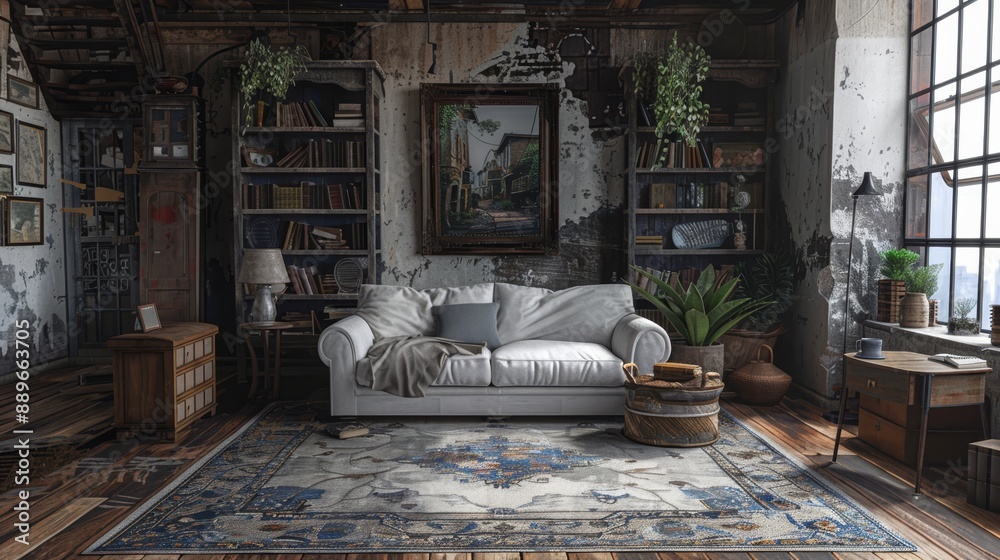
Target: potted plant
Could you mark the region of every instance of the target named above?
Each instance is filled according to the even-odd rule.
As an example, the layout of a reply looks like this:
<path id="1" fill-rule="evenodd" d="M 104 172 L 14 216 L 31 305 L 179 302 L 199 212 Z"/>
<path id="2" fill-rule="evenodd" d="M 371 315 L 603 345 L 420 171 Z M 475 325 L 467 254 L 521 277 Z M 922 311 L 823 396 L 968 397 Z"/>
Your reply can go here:
<path id="1" fill-rule="evenodd" d="M 790 309 L 793 300 L 794 276 L 791 262 L 786 253 L 778 253 L 763 253 L 752 260 L 739 263 L 734 269 L 734 276 L 741 279 L 735 296 L 756 301 L 771 301 L 771 305 L 762 307 L 753 313 L 737 328 L 732 329 L 719 339 L 724 344 L 725 361 L 724 369 L 728 372 L 747 364 L 756 356 L 760 347 L 766 345 L 773 348 L 779 335 L 787 329 L 780 316 Z"/>
<path id="2" fill-rule="evenodd" d="M 740 279 L 734 278 L 726 280 L 726 275 L 717 278 L 714 266 L 708 265 L 701 273 L 697 280 L 689 284 L 685 291 L 674 274 L 669 281 L 665 281 L 642 269 L 632 266 L 636 273 L 646 277 L 657 286 L 656 296 L 634 284 L 629 284 L 637 293 L 656 307 L 679 334 L 682 340 L 672 343 L 671 361 L 700 365 L 705 372 L 722 372 L 724 365 L 724 346 L 717 342 L 721 336 L 761 308 L 771 305 L 772 301 L 753 301 L 748 298 L 733 298 Z"/>
<path id="3" fill-rule="evenodd" d="M 671 42 L 662 53 L 649 49 L 643 49 L 633 57 L 633 82 L 640 110 L 649 107 L 652 111 L 652 121 L 658 141 L 657 145 L 658 163 L 665 157 L 666 148 L 663 144 L 664 138 L 676 138 L 685 142 L 692 147 L 696 145 L 697 134 L 708 121 L 709 105 L 701 101 L 702 88 L 701 84 L 707 76 L 711 57 L 700 46 L 692 42 L 679 43 L 676 32 Z"/>
<path id="4" fill-rule="evenodd" d="M 240 65 L 241 93 L 244 112 L 246 116 L 246 126 L 256 125 L 262 127 L 264 119 L 264 110 L 268 103 L 263 99 L 267 95 L 272 102 L 284 100 L 289 88 L 295 84 L 294 77 L 305 69 L 305 62 L 311 59 L 303 46 L 299 45 L 291 49 L 284 47 L 274 48 L 255 38 L 248 46 L 245 56 L 245 61 Z"/>
<path id="5" fill-rule="evenodd" d="M 878 281 L 878 311 L 876 317 L 879 322 L 899 323 L 901 300 L 906 290 L 906 277 L 910 270 L 920 259 L 919 254 L 906 249 L 889 249 L 879 253 L 881 263 L 880 272 L 883 278 Z"/>
<path id="6" fill-rule="evenodd" d="M 928 296 L 936 292 L 938 287 L 938 275 L 944 264 L 934 264 L 936 265 L 913 267 L 907 272 L 905 280 L 907 290 L 901 302 L 900 326 L 911 328 L 924 328 L 928 326 L 929 311 Z"/>
<path id="7" fill-rule="evenodd" d="M 976 299 L 960 299 L 955 301 L 954 306 L 954 311 L 948 322 L 948 333 L 953 335 L 966 336 L 978 335 L 980 330 L 980 326 L 974 318 L 970 318 L 969 315 L 975 307 L 976 303 Z"/>

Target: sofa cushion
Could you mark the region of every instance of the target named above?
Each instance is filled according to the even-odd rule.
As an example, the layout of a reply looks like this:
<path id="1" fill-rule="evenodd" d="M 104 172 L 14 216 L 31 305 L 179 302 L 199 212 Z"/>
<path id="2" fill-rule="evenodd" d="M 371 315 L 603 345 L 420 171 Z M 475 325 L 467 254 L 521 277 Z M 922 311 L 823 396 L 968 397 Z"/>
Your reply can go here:
<path id="1" fill-rule="evenodd" d="M 622 368 L 623 362 L 605 347 L 595 343 L 556 341 L 525 340 L 503 345 L 492 353 L 492 381 L 495 386 L 618 386 L 624 385 L 625 377 Z"/>
<path id="2" fill-rule="evenodd" d="M 497 330 L 497 315 L 500 304 L 494 303 L 457 303 L 455 304 L 437 305 L 432 308 L 438 324 L 437 336 L 466 343 L 486 343 L 491 351 L 500 346 Z"/>
<path id="3" fill-rule="evenodd" d="M 489 303 L 493 301 L 493 283 L 484 283 L 471 286 L 419 290 L 403 286 L 374 285 L 366 284 L 360 287 L 357 314 L 368 323 L 376 339 L 398 336 L 418 335 L 433 336 L 436 332 L 436 325 L 432 310 L 433 305 L 460 303 Z"/>
<path id="4" fill-rule="evenodd" d="M 495 300 L 501 305 L 498 317 L 498 329 L 500 341 L 505 344 L 522 340 L 549 340 L 596 343 L 610 348 L 613 330 L 620 319 L 634 311 L 631 289 L 627 284 L 584 285 L 558 291 L 501 283 L 496 283 Z"/>
<path id="5" fill-rule="evenodd" d="M 441 373 L 432 385 L 437 386 L 463 386 L 484 387 L 490 385 L 491 380 L 490 369 L 491 352 L 484 347 L 482 353 L 473 356 L 461 355 L 452 355 L 447 358 Z M 366 357 L 357 363 L 356 372 L 356 379 L 358 384 L 365 387 L 371 388 L 373 383 L 370 359 Z"/>

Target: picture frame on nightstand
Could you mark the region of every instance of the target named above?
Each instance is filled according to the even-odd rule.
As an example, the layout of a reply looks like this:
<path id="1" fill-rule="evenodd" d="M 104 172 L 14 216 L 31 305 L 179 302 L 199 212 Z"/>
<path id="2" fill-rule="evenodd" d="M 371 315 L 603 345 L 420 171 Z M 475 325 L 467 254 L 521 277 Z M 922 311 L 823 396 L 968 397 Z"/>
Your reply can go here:
<path id="1" fill-rule="evenodd" d="M 146 333 L 161 328 L 161 325 L 155 304 L 144 304 L 137 307 L 139 323 L 143 333 Z"/>

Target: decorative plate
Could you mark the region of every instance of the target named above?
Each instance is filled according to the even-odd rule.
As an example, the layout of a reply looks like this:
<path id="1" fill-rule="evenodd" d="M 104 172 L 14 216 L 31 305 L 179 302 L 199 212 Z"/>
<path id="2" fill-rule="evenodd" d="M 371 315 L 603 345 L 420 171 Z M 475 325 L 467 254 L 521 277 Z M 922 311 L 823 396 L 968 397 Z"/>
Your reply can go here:
<path id="1" fill-rule="evenodd" d="M 675 247 L 679 249 L 691 249 L 714 248 L 721 246 L 730 234 L 730 225 L 726 220 L 717 219 L 695 222 L 685 223 L 672 227 L 671 237 Z"/>
<path id="2" fill-rule="evenodd" d="M 277 244 L 277 239 L 274 224 L 265 218 L 259 217 L 250 222 L 245 231 L 245 238 L 249 248 L 274 248 Z"/>
<path id="3" fill-rule="evenodd" d="M 334 269 L 334 277 L 341 293 L 357 293 L 364 278 L 365 270 L 360 260 L 355 258 L 345 258 L 338 261 Z"/>

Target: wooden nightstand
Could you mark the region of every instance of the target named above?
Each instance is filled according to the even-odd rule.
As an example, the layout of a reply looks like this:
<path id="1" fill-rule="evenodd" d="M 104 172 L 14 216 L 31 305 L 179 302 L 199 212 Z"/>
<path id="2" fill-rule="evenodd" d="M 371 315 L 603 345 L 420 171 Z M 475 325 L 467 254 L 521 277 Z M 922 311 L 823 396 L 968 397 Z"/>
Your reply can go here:
<path id="1" fill-rule="evenodd" d="M 146 333 L 130 333 L 109 338 L 107 345 L 113 352 L 115 427 L 120 435 L 153 435 L 172 441 L 178 432 L 207 414 L 214 414 L 216 409 L 216 386 L 215 337 L 219 328 L 209 324 L 189 322 L 166 324 L 162 328 Z"/>

